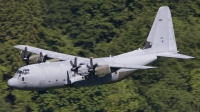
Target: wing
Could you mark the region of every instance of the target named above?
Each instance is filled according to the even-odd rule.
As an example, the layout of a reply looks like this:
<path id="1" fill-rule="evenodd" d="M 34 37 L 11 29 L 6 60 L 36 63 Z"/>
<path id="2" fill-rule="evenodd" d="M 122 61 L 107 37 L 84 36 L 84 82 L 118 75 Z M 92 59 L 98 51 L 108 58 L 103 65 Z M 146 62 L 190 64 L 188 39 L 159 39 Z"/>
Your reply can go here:
<path id="1" fill-rule="evenodd" d="M 24 50 L 25 47 L 27 47 L 27 51 L 37 54 L 41 54 L 39 53 L 41 52 L 45 55 L 50 58 L 57 58 L 64 61 L 67 60 L 73 59 L 75 56 L 76 58 L 76 56 L 65 54 L 51 51 L 35 47 L 24 45 L 15 45 L 17 46 L 13 46 L 18 49 Z M 89 59 L 88 58 L 78 57 L 81 61 L 85 61 Z"/>
<path id="2" fill-rule="evenodd" d="M 75 59 L 73 58 L 78 56 L 75 56 L 71 55 L 55 52 L 51 51 L 35 47 L 24 45 L 15 45 L 17 46 L 13 46 L 18 49 L 24 50 L 25 47 L 27 47 L 27 51 L 37 54 L 40 54 L 41 50 L 43 54 L 50 58 L 57 58 L 64 61 L 66 60 Z M 134 65 L 128 65 L 124 64 L 116 63 L 112 61 L 108 61 L 107 59 L 107 61 L 101 58 L 100 59 L 96 59 L 97 63 L 101 65 L 101 64 L 104 65 L 105 65 L 105 64 L 110 66 L 112 68 L 118 68 L 118 69 L 122 68 L 129 69 L 142 69 L 157 68 L 157 67 L 148 66 Z M 90 63 L 88 58 L 78 57 L 79 61 L 81 62 Z"/>

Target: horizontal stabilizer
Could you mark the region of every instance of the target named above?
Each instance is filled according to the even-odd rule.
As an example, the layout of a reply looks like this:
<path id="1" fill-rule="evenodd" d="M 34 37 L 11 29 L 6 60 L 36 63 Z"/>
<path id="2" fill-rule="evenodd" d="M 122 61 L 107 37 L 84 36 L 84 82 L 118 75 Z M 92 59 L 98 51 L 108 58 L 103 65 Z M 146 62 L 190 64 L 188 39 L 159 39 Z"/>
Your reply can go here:
<path id="1" fill-rule="evenodd" d="M 181 54 L 177 53 L 160 53 L 162 54 L 157 54 L 157 56 L 162 57 L 166 57 L 175 58 L 188 59 L 194 58 L 194 57 Z"/>
<path id="2" fill-rule="evenodd" d="M 116 65 L 110 65 L 111 68 L 118 68 L 131 69 L 148 69 L 153 68 L 157 68 L 159 67 L 147 66 L 133 65 L 126 65 L 122 64 L 118 64 Z"/>

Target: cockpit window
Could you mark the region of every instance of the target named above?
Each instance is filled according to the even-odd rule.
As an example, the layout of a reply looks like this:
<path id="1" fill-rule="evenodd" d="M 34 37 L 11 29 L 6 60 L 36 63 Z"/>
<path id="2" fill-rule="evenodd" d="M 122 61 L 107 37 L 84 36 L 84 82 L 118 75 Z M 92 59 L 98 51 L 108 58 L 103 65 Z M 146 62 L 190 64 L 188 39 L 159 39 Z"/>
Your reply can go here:
<path id="1" fill-rule="evenodd" d="M 19 74 L 22 74 L 22 71 L 19 70 L 15 73 Z"/>
<path id="2" fill-rule="evenodd" d="M 29 73 L 29 69 L 24 69 L 23 71 L 19 70 L 15 73 L 17 74 L 22 75 L 28 75 Z"/>
<path id="3" fill-rule="evenodd" d="M 25 69 L 22 71 L 29 71 L 29 69 Z"/>
<path id="4" fill-rule="evenodd" d="M 22 71 L 19 71 L 19 74 L 22 74 Z"/>
<path id="5" fill-rule="evenodd" d="M 17 70 L 17 71 L 14 76 L 15 78 L 18 77 L 22 75 L 22 71 L 21 70 Z"/>
<path id="6" fill-rule="evenodd" d="M 29 69 L 24 69 L 22 74 L 27 75 L 29 74 Z"/>

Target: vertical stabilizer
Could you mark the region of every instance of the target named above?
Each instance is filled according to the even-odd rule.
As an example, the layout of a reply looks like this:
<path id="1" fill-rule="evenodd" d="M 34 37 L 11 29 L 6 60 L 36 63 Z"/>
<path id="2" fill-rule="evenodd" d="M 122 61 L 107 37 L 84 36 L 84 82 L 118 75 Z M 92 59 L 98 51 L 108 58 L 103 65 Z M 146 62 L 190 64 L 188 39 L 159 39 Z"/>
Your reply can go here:
<path id="1" fill-rule="evenodd" d="M 165 6 L 161 6 L 158 11 L 155 19 L 149 34 L 144 48 L 147 52 L 148 53 L 156 53 L 173 52 L 177 52 L 177 48 L 176 43 L 174 32 L 172 21 L 171 13 L 169 7 Z"/>

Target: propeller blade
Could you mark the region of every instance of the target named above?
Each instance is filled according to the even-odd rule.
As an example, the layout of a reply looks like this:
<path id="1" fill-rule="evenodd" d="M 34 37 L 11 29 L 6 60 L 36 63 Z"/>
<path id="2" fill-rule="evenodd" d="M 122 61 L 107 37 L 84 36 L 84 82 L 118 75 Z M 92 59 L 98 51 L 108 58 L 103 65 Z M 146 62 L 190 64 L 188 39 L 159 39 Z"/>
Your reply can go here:
<path id="1" fill-rule="evenodd" d="M 25 47 L 25 52 L 24 52 L 27 56 L 27 47 Z"/>
<path id="2" fill-rule="evenodd" d="M 93 64 L 93 57 L 90 57 L 90 67 L 88 64 L 86 65 L 88 69 L 88 73 L 89 71 L 93 76 L 95 73 L 95 68 L 99 65 L 96 63 L 97 64 Z"/>
<path id="3" fill-rule="evenodd" d="M 31 53 L 29 53 L 27 57 L 29 59 L 31 55 Z"/>
<path id="4" fill-rule="evenodd" d="M 80 63 L 77 67 L 77 57 L 74 58 L 74 64 L 71 59 L 70 61 L 71 67 L 72 65 L 71 71 L 74 71 L 74 74 L 78 72 L 78 70 L 81 66 L 81 65 Z"/>
<path id="5" fill-rule="evenodd" d="M 23 61 L 26 61 L 27 66 L 29 63 L 29 59 L 31 55 L 31 53 L 28 54 L 27 48 L 26 46 L 24 50 L 21 50 L 20 54 Z"/>
<path id="6" fill-rule="evenodd" d="M 74 62 L 74 66 L 77 67 L 77 57 L 75 57 Z"/>
<path id="7" fill-rule="evenodd" d="M 74 66 L 72 60 L 70 60 L 70 63 L 73 68 Z"/>
<path id="8" fill-rule="evenodd" d="M 21 50 L 20 54 L 23 61 L 24 57 L 24 54 L 22 50 Z"/>
<path id="9" fill-rule="evenodd" d="M 86 65 L 88 69 L 90 69 L 90 65 L 89 67 L 88 62 Z"/>
<path id="10" fill-rule="evenodd" d="M 79 65 L 78 67 L 77 65 L 77 71 L 79 67 L 80 69 L 81 65 Z"/>
<path id="11" fill-rule="evenodd" d="M 29 61 L 25 61 L 27 66 L 28 64 L 29 66 Z"/>
<path id="12" fill-rule="evenodd" d="M 96 68 L 98 64 L 97 63 L 92 67 L 95 68 Z"/>
<path id="13" fill-rule="evenodd" d="M 93 68 L 93 63 L 92 59 L 94 58 L 90 57 L 90 67 Z"/>
<path id="14" fill-rule="evenodd" d="M 41 51 L 40 54 L 40 61 L 43 62 L 44 62 L 44 57 Z"/>

